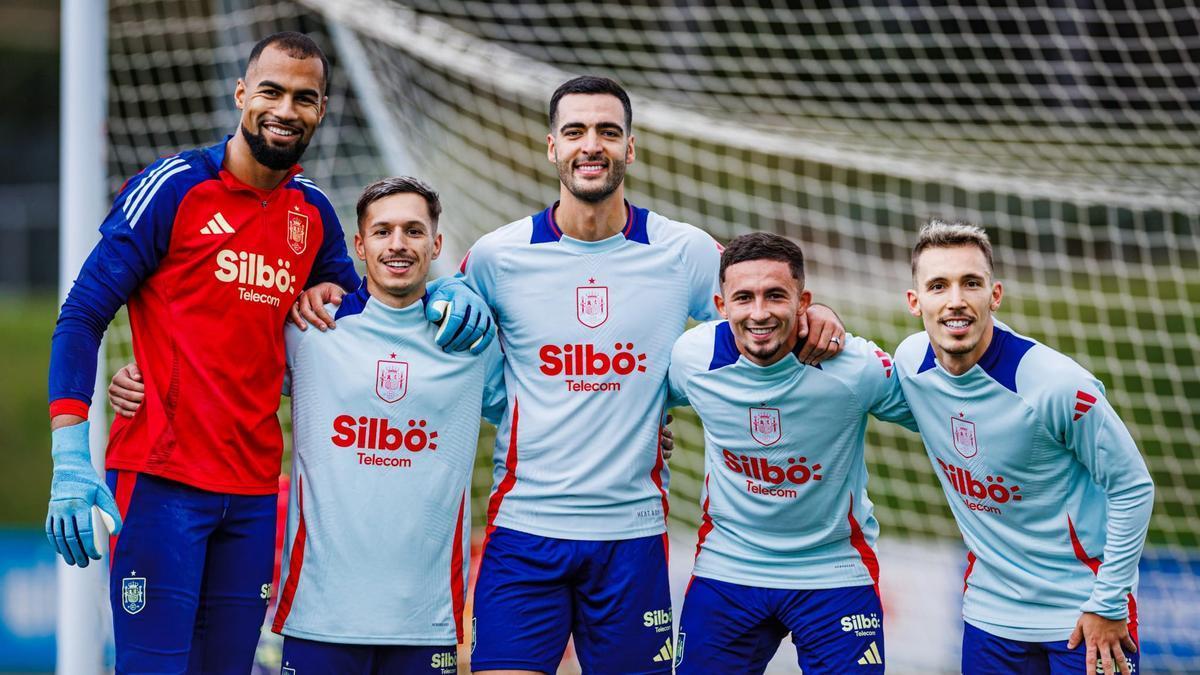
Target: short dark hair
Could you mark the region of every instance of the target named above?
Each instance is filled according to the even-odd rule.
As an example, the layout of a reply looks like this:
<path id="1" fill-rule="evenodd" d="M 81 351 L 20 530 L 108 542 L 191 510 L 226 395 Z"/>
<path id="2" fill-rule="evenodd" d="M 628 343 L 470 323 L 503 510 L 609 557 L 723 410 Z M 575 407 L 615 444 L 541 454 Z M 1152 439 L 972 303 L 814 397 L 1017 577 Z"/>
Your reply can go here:
<path id="1" fill-rule="evenodd" d="M 316 56 L 320 58 L 323 70 L 323 93 L 328 92 L 330 77 L 330 65 L 328 59 L 315 41 L 305 34 L 291 31 L 276 32 L 260 40 L 252 49 L 246 67 L 247 72 L 253 67 L 266 47 L 276 45 L 290 57 L 298 59 L 304 59 Z"/>
<path id="2" fill-rule="evenodd" d="M 793 276 L 803 289 L 805 277 L 803 252 L 796 243 L 780 235 L 763 232 L 757 232 L 739 236 L 732 240 L 726 247 L 721 256 L 719 277 L 722 284 L 724 283 L 726 270 L 729 266 L 743 262 L 758 260 L 771 260 L 787 263 Z"/>
<path id="3" fill-rule="evenodd" d="M 976 246 L 984 254 L 989 274 L 993 274 L 993 249 L 986 232 L 982 227 L 961 220 L 947 221 L 937 218 L 931 218 L 920 230 L 911 255 L 911 272 L 915 284 L 919 257 L 927 248 L 945 248 L 965 246 Z"/>
<path id="4" fill-rule="evenodd" d="M 606 77 L 590 76 L 579 76 L 564 83 L 557 88 L 550 99 L 549 112 L 549 122 L 552 133 L 556 124 L 556 120 L 559 103 L 564 96 L 574 94 L 603 94 L 615 96 L 622 104 L 624 111 L 624 123 L 626 135 L 632 132 L 632 107 L 628 94 L 616 81 Z"/>
<path id="5" fill-rule="evenodd" d="M 419 195 L 425 200 L 432 223 L 435 232 L 442 212 L 442 207 L 438 193 L 426 183 L 410 176 L 395 176 L 382 179 L 368 185 L 363 191 L 356 205 L 357 222 L 360 230 L 363 226 L 366 213 L 370 205 L 376 201 L 395 194 L 411 193 Z"/>

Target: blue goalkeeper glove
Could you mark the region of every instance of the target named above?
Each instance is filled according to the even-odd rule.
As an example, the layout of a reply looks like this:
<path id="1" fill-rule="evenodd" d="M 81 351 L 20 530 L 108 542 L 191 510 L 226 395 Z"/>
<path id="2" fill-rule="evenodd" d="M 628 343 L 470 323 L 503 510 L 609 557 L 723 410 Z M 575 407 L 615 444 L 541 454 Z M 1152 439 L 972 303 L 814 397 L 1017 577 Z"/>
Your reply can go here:
<path id="1" fill-rule="evenodd" d="M 436 343 L 446 351 L 461 351 L 469 349 L 471 354 L 479 355 L 489 346 L 496 334 L 496 325 L 485 301 L 457 277 L 445 277 L 427 283 L 426 318 L 440 326 L 435 338 Z"/>
<path id="2" fill-rule="evenodd" d="M 54 464 L 46 529 L 47 538 L 68 564 L 87 567 L 90 559 L 97 560 L 101 558 L 93 533 L 91 507 L 95 506 L 112 519 L 111 534 L 119 533 L 121 518 L 113 495 L 92 466 L 89 447 L 89 423 L 85 421 L 79 424 L 59 428 L 52 432 L 52 456 Z"/>

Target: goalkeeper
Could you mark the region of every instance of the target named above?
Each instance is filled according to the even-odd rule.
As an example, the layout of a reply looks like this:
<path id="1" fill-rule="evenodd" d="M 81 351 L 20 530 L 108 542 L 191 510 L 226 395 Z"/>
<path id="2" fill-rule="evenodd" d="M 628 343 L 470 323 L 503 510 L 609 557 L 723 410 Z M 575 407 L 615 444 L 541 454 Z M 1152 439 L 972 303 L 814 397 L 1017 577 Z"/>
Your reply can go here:
<path id="1" fill-rule="evenodd" d="M 359 281 L 331 205 L 297 164 L 325 113 L 329 64 L 315 42 L 300 33 L 279 33 L 261 40 L 251 52 L 244 77 L 237 81 L 233 97 L 241 113 L 239 131 L 220 143 L 160 159 L 126 182 L 101 226 L 101 240 L 87 259 L 63 306 L 52 342 L 49 384 L 54 466 L 46 533 L 67 563 L 84 566 L 100 557 L 93 540 L 91 508 L 98 505 L 114 522 L 110 591 L 119 672 L 227 672 L 249 668 L 266 607 L 272 570 L 276 494 L 282 439 L 276 415 L 284 362 L 282 325 L 297 294 L 317 282 L 332 282 L 351 290 Z M 100 338 L 116 311 L 128 301 L 135 358 L 144 365 L 145 403 L 139 415 L 113 423 L 106 460 L 107 481 L 102 481 L 91 466 L 86 421 L 94 384 Z M 468 329 L 459 332 L 459 343 L 472 344 L 478 336 Z M 468 312 L 465 294 L 454 306 Z"/>

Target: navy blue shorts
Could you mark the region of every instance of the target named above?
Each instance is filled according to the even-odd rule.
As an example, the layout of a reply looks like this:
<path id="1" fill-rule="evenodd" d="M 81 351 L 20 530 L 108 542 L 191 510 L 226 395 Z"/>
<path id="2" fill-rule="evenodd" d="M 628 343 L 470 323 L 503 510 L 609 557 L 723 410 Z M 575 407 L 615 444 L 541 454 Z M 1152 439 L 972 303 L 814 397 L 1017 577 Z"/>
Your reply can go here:
<path id="1" fill-rule="evenodd" d="M 457 645 L 429 646 L 356 645 L 321 642 L 285 636 L 282 654 L 282 675 L 326 674 L 351 675 L 386 675 L 393 674 L 416 675 L 457 675 Z"/>
<path id="2" fill-rule="evenodd" d="M 107 483 L 117 500 L 124 524 L 119 536 L 111 539 L 110 596 L 113 615 L 117 673 L 246 673 L 250 670 L 269 598 L 273 567 L 277 495 L 249 496 L 213 493 L 147 474 L 112 470 L 107 472 Z"/>
<path id="3" fill-rule="evenodd" d="M 795 590 L 752 587 L 694 576 L 685 595 L 676 650 L 676 672 L 681 675 L 721 675 L 729 673 L 762 673 L 777 650 L 781 640 L 790 632 L 798 653 L 798 662 L 805 675 L 828 673 L 884 673 L 883 613 L 879 597 L 872 585 L 813 590 Z"/>
<path id="4" fill-rule="evenodd" d="M 1079 675 L 1086 672 L 1086 646 L 1082 644 L 1071 650 L 1067 648 L 1067 641 L 1041 642 L 1027 642 L 999 637 L 965 622 L 962 646 L 962 672 L 966 675 L 982 675 L 1018 673 L 1024 675 Z M 1140 673 L 1140 652 L 1125 654 L 1134 674 Z"/>
<path id="5" fill-rule="evenodd" d="M 474 601 L 475 628 L 471 662 L 472 670 L 516 669 L 555 673 L 572 633 L 580 665 L 585 673 L 670 673 L 673 657 L 672 619 L 667 566 L 667 540 L 665 534 L 627 540 L 593 541 L 555 539 L 497 527 L 490 535 L 482 555 Z"/>

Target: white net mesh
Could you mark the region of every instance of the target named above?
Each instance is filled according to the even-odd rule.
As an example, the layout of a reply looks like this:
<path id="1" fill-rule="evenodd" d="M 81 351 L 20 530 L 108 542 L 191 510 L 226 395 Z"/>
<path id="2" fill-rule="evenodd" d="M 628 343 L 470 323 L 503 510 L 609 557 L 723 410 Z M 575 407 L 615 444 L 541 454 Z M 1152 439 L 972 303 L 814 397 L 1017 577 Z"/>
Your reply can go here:
<path id="1" fill-rule="evenodd" d="M 918 223 L 933 214 L 987 225 L 1007 292 L 1002 319 L 1072 356 L 1100 377 L 1147 458 L 1158 488 L 1141 594 L 1145 667 L 1154 671 L 1200 669 L 1196 615 L 1181 599 L 1199 594 L 1200 470 L 1197 415 L 1200 281 L 1200 9 L 1184 0 L 1107 9 L 1081 1 L 964 5 L 920 0 L 882 0 L 852 9 L 825 2 L 800 10 L 781 4 L 650 2 L 540 3 L 364 0 L 281 2 L 110 0 L 112 186 L 162 153 L 211 142 L 236 128 L 230 90 L 254 41 L 272 31 L 291 28 L 313 33 L 335 60 L 328 116 L 306 156 L 305 171 L 327 189 L 348 223 L 361 185 L 388 172 L 412 172 L 439 188 L 446 206 L 443 229 L 459 254 L 481 233 L 542 208 L 557 196 L 557 178 L 544 156 L 546 103 L 555 86 L 576 73 L 610 74 L 631 90 L 639 153 L 628 179 L 630 200 L 724 237 L 765 229 L 797 238 L 810 261 L 809 284 L 820 300 L 836 308 L 852 331 L 893 347 L 920 326 L 901 309 L 909 249 Z M 953 541 L 958 535 L 918 439 L 883 424 L 869 433 L 871 488 L 885 535 L 920 548 Z M 672 462 L 672 517 L 694 528 L 702 467 L 700 430 L 692 419 L 675 425 L 683 448 Z M 482 514 L 490 478 L 482 467 L 476 482 L 476 514 Z"/>

